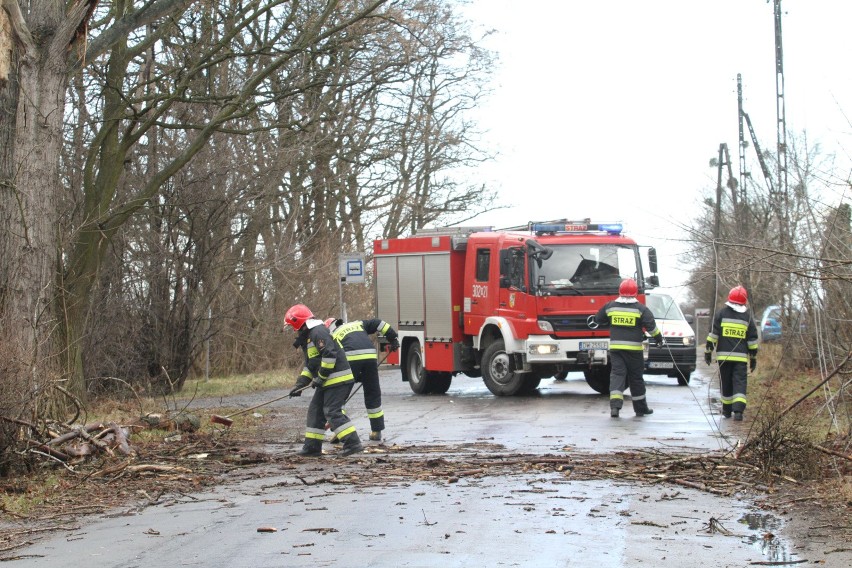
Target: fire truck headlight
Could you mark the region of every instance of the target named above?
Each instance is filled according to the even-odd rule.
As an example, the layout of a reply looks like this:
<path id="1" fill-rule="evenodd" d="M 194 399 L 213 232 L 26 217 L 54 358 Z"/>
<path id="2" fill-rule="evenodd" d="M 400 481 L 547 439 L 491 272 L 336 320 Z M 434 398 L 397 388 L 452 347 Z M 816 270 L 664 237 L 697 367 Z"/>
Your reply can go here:
<path id="1" fill-rule="evenodd" d="M 541 320 L 538 320 L 538 326 L 540 330 L 548 332 L 552 332 L 554 331 L 552 326 L 550 322 Z"/>
<path id="2" fill-rule="evenodd" d="M 530 347 L 531 354 L 544 355 L 556 354 L 559 350 L 558 345 L 552 344 L 538 344 Z"/>

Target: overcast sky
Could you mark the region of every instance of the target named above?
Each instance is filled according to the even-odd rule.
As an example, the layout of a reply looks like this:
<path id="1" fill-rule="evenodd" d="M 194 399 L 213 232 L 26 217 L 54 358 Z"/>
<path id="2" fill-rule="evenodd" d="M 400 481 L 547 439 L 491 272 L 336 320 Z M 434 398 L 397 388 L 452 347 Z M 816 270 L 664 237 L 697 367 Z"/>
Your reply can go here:
<path id="1" fill-rule="evenodd" d="M 735 177 L 739 172 L 736 74 L 743 74 L 744 107 L 751 117 L 762 146 L 774 151 L 776 136 L 775 56 L 773 3 L 762 0 L 473 0 L 465 12 L 477 30 L 496 30 L 483 44 L 500 55 L 493 79 L 494 92 L 477 117 L 487 132 L 486 141 L 499 155 L 495 163 L 485 165 L 471 174 L 475 181 L 500 189 L 501 202 L 514 205 L 509 211 L 496 211 L 466 223 L 502 227 L 534 220 L 592 217 L 593 222 L 623 222 L 628 232 L 643 244 L 655 245 L 662 256 L 661 280 L 668 286 L 679 286 L 687 276 L 677 269 L 675 253 L 682 250 L 677 225 L 695 217 L 702 198 L 715 190 L 717 170 L 708 165 L 724 141 L 729 147 Z M 849 163 L 852 150 L 852 43 L 852 0 L 783 0 L 783 21 L 785 95 L 788 131 L 807 131 L 809 139 L 838 154 L 840 163 Z M 758 180 L 761 173 L 753 153 L 748 153 L 748 166 Z"/>

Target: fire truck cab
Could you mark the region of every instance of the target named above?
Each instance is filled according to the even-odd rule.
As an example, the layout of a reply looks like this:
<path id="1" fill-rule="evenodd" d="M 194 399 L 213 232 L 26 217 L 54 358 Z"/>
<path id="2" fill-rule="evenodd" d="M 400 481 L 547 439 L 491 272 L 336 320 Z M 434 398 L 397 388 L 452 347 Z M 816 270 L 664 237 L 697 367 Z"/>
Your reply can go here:
<path id="1" fill-rule="evenodd" d="M 634 278 L 640 286 L 640 301 L 644 301 L 644 290 L 658 285 L 655 249 L 648 249 L 649 276 L 645 278 L 638 245 L 623 235 L 621 225 L 559 221 L 498 230 L 487 227 L 456 227 L 421 230 L 413 237 L 375 240 L 374 259 L 377 316 L 395 326 L 399 333 L 400 349 L 387 360 L 401 365 L 402 377 L 417 394 L 447 392 L 454 376 L 482 377 L 488 389 L 497 396 L 525 394 L 537 388 L 543 377 L 565 377 L 569 371 L 583 371 L 588 384 L 599 393 L 609 393 L 608 330 L 599 328 L 593 316 L 606 302 L 617 297 L 619 284 L 625 278 Z"/>

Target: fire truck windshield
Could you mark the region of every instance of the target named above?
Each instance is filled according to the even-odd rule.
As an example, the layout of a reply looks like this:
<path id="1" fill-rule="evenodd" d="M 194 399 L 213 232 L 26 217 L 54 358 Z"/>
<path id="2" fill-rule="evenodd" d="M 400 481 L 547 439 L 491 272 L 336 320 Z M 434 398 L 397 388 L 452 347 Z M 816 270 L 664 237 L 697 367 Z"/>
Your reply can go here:
<path id="1" fill-rule="evenodd" d="M 536 283 L 537 292 L 541 295 L 586 295 L 590 294 L 599 295 L 617 294 L 620 282 L 625 278 L 633 278 L 641 282 L 641 265 L 639 259 L 638 248 L 634 245 L 594 244 L 577 244 L 573 245 L 550 245 L 546 247 L 554 252 L 540 263 L 530 263 L 532 274 L 531 281 Z"/>

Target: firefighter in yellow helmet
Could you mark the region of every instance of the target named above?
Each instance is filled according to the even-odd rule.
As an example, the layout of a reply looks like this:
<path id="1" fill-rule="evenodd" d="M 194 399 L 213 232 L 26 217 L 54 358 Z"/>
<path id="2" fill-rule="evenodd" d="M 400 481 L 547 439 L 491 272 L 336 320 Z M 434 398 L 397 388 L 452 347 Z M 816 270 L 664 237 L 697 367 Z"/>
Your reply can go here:
<path id="1" fill-rule="evenodd" d="M 623 405 L 623 393 L 629 384 L 634 412 L 639 417 L 652 414 L 653 410 L 648 407 L 646 396 L 646 388 L 643 377 L 644 365 L 644 350 L 643 343 L 646 331 L 653 339 L 658 347 L 663 347 L 662 333 L 656 324 L 654 316 L 648 308 L 637 300 L 638 287 L 634 279 L 626 279 L 621 282 L 619 289 L 619 297 L 603 306 L 595 316 L 595 320 L 599 325 L 610 328 L 609 356 L 611 365 L 610 384 L 610 401 L 611 417 L 617 418 Z"/>
<path id="2" fill-rule="evenodd" d="M 715 313 L 712 326 L 707 338 L 704 358 L 706 363 L 710 365 L 712 350 L 716 349 L 720 373 L 722 413 L 725 418 L 729 418 L 733 415 L 734 420 L 741 421 L 747 404 L 747 365 L 752 372 L 757 368 L 758 336 L 757 327 L 747 307 L 748 298 L 746 289 L 740 285 L 730 289 L 727 304 Z"/>
<path id="3" fill-rule="evenodd" d="M 316 319 L 306 306 L 298 304 L 291 307 L 285 315 L 285 324 L 291 326 L 298 334 L 294 346 L 302 348 L 305 358 L 305 365 L 290 396 L 300 396 L 302 388 L 311 385 L 316 389 L 308 407 L 307 422 L 304 444 L 298 455 L 307 456 L 318 456 L 322 454 L 322 443 L 324 439 L 326 421 L 330 424 L 333 432 L 343 443 L 341 454 L 345 456 L 360 452 L 363 448 L 355 427 L 343 411 L 343 406 L 354 384 L 354 378 L 344 351 L 334 340 L 322 320 Z"/>

